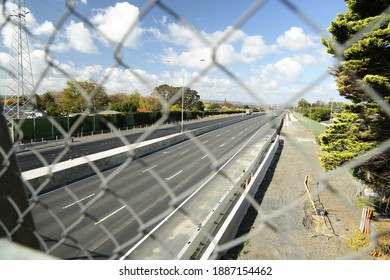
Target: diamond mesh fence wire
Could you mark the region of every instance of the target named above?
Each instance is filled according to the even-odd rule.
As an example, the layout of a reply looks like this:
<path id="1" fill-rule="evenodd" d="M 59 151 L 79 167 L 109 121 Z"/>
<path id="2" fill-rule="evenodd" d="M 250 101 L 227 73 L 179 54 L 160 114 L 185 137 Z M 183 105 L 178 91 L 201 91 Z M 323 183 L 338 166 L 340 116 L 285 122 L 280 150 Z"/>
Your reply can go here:
<path id="1" fill-rule="evenodd" d="M 270 211 L 262 209 L 262 201 L 253 193 L 244 197 L 261 221 L 254 228 L 225 242 L 212 244 L 215 237 L 238 199 L 245 191 L 256 169 L 264 159 L 268 148 L 276 141 L 291 144 L 298 153 L 308 158 L 313 157 L 302 143 L 297 143 L 291 135 L 282 131 L 282 140 L 274 137 L 285 111 L 281 109 L 263 115 L 257 114 L 232 116 L 209 123 L 183 121 L 190 114 L 182 109 L 172 124 L 171 106 L 181 101 L 185 88 L 195 87 L 213 71 L 223 73 L 239 91 L 236 99 L 248 96 L 265 109 L 269 93 L 260 91 L 220 58 L 220 54 L 245 24 L 259 16 L 269 1 L 242 2 L 247 5 L 245 13 L 238 14 L 224 34 L 213 41 L 177 11 L 171 1 L 155 1 L 147 2 L 140 10 L 136 20 L 127 24 L 119 39 L 103 28 L 72 1 L 64 1 L 64 8 L 46 42 L 42 42 L 29 28 L 21 27 L 43 51 L 44 68 L 39 77 L 34 77 L 36 90 L 50 78 L 52 73 L 64 77 L 85 100 L 84 112 L 75 117 L 39 119 L 35 117 L 9 121 L 5 119 L 7 106 L 4 98 L 0 128 L 1 157 L 0 232 L 7 239 L 39 250 L 49 255 L 67 259 L 103 259 L 140 258 L 173 259 L 178 258 L 183 247 L 198 239 L 196 247 L 187 258 L 200 258 L 210 243 L 214 248 L 209 258 L 216 258 L 254 238 L 269 232 L 287 243 L 292 248 L 300 247 L 299 241 L 287 232 L 276 227 L 274 222 L 290 213 L 294 209 L 302 209 L 303 228 L 315 228 L 314 234 L 335 238 L 341 238 L 332 227 L 331 216 L 317 210 L 327 210 L 321 204 L 320 193 L 331 193 L 345 208 L 353 209 L 351 196 L 338 188 L 335 180 L 352 169 L 379 157 L 389 155 L 390 139 L 385 140 L 354 159 L 305 183 L 311 190 L 304 188 L 304 175 L 296 197 Z M 134 88 L 141 84 L 152 92 L 156 86 L 150 76 L 136 68 L 125 54 L 134 51 L 129 47 L 141 22 L 152 17 L 151 11 L 156 9 L 175 20 L 180 28 L 177 32 L 186 32 L 202 49 L 206 59 L 197 59 L 202 64 L 197 73 L 185 78 L 182 70 L 183 84 L 167 99 L 158 94 L 154 95 L 162 106 L 150 124 L 137 129 L 117 115 L 103 117 L 92 114 L 101 85 L 108 85 L 119 69 L 133 78 Z M 59 62 L 54 55 L 60 30 L 64 30 L 69 21 L 77 22 L 90 29 L 111 51 L 111 67 L 97 79 L 93 89 L 87 90 L 79 82 L 79 75 Z M 338 66 L 343 64 L 344 53 L 352 46 L 359 43 L 370 34 L 389 24 L 389 7 L 377 18 L 343 43 L 332 42 Z M 209 145 L 210 140 L 202 137 L 224 126 L 231 131 L 242 122 L 246 125 L 228 139 L 239 138 L 245 127 L 252 127 L 253 133 L 222 154 L 218 149 L 230 145 L 222 140 Z M 317 24 L 315 15 L 305 13 L 293 0 L 274 0 L 323 38 L 329 39 L 327 33 Z M 301 98 L 308 97 L 329 75 L 325 69 L 318 77 L 314 77 L 309 84 L 285 98 L 278 108 L 288 108 Z M 355 76 L 356 87 L 376 103 L 388 118 L 390 114 L 390 107 L 384 95 L 365 81 Z M 228 202 L 213 226 L 206 225 L 206 216 L 200 215 L 203 207 L 212 213 L 221 202 Z M 371 246 L 361 251 L 336 258 L 364 258 L 368 251 L 373 249 L 379 237 L 390 232 L 379 233 L 371 233 Z M 7 8 L 6 0 L 2 5 L 1 31 L 16 25 Z M 306 254 L 297 249 L 292 258 L 307 258 Z M 3 64 L 0 71 L 7 75 L 16 75 Z M 288 111 L 285 122 L 295 117 Z M 23 164 L 34 167 L 25 171 Z M 182 146 L 171 146 L 178 143 L 188 143 Z M 43 136 L 42 130 L 49 131 L 47 136 Z M 249 146 L 258 152 L 251 154 Z M 220 138 L 220 132 L 211 137 Z M 91 147 L 93 152 L 87 152 L 87 147 Z M 190 124 L 198 124 L 194 130 Z M 22 143 L 27 138 L 29 143 Z"/>

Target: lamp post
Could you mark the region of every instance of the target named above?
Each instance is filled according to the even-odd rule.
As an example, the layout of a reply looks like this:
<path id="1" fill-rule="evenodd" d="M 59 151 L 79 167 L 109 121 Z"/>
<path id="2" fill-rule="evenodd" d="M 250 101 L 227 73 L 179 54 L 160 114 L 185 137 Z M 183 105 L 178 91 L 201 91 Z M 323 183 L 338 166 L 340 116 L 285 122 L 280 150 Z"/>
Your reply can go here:
<path id="1" fill-rule="evenodd" d="M 181 133 L 183 133 L 183 129 L 184 113 L 184 69 L 182 69 L 182 89 L 181 106 Z"/>
<path id="2" fill-rule="evenodd" d="M 184 67 L 182 70 L 182 81 L 181 98 L 181 133 L 185 132 L 184 131 Z M 201 62 L 203 62 L 207 61 L 203 58 L 198 60 Z M 167 60 L 164 62 L 169 63 L 170 63 L 170 60 Z"/>

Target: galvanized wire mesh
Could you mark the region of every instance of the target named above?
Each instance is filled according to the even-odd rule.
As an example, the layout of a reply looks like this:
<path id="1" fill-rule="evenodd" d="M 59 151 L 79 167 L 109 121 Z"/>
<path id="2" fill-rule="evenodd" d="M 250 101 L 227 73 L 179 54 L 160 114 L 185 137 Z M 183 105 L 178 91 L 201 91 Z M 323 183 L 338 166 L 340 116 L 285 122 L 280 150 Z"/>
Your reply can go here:
<path id="1" fill-rule="evenodd" d="M 78 128 L 89 116 L 83 113 L 66 131 L 54 118 L 50 119 L 53 127 L 61 134 L 63 149 L 50 164 L 38 149 L 32 147 L 31 151 L 46 168 L 44 172 L 49 175 L 36 186 L 23 179 L 22 180 L 29 195 L 28 204 L 14 200 L 14 196 L 23 201 L 24 191 L 21 187 L 21 176 L 14 158 L 18 140 L 24 137 L 19 133 L 23 123 L 16 124 L 14 137 L 15 143 L 10 144 L 6 136 L 6 122 L 2 123 L 1 147 L 2 163 L 0 167 L 0 176 L 11 179 L 7 181 L 2 179 L 1 188 L 7 191 L 1 193 L 1 202 L 12 214 L 13 226 L 9 227 L 10 221 L 3 218 L 9 214 L 1 213 L 0 220 L 0 229 L 7 239 L 13 240 L 17 239 L 16 234 L 21 230 L 33 240 L 24 242 L 29 246 L 37 248 L 48 254 L 56 255 L 58 249 L 65 245 L 70 250 L 76 250 L 81 252 L 73 258 L 95 258 L 114 259 L 122 257 L 126 250 L 148 234 L 147 228 L 160 222 L 195 190 L 191 188 L 178 195 L 166 179 L 153 170 L 153 163 L 141 159 L 136 163 L 144 167 L 146 175 L 154 178 L 159 189 L 163 191 L 169 201 L 170 208 L 159 215 L 143 221 L 131 202 L 123 199 L 123 190 L 114 189 L 111 185 L 113 179 L 122 175 L 128 166 L 135 164 L 134 148 L 127 148 L 125 159 L 113 169 L 107 171 L 90 159 L 85 159 L 100 181 L 95 193 L 85 195 L 67 186 L 63 187 L 68 196 L 73 202 L 79 209 L 79 217 L 75 220 L 68 220 L 63 215 L 52 210 L 58 201 L 44 202 L 42 192 L 51 182 L 57 164 L 65 158 L 67 153 L 72 149 L 72 135 L 78 134 Z M 96 36 L 107 42 L 112 51 L 112 66 L 97 81 L 105 85 L 117 68 L 126 69 L 141 83 L 148 86 L 151 92 L 156 85 L 151 83 L 148 77 L 134 68 L 130 62 L 125 59 L 127 50 L 126 44 L 139 23 L 148 17 L 152 9 L 160 9 L 179 23 L 185 31 L 206 48 L 211 57 L 200 69 L 198 73 L 185 81 L 185 86 L 190 88 L 211 71 L 216 69 L 224 74 L 243 91 L 239 94 L 251 96 L 260 105 L 266 105 L 267 93 L 259 92 L 243 79 L 229 66 L 218 60 L 218 52 L 236 33 L 244 25 L 260 12 L 267 1 L 254 1 L 248 5 L 246 12 L 237 16 L 237 19 L 220 39 L 212 42 L 190 22 L 175 10 L 175 5 L 156 0 L 147 2 L 140 11 L 138 20 L 129 25 L 119 41 L 112 40 L 110 35 L 97 28 L 96 24 L 71 1 L 64 1 L 64 9 L 61 16 L 57 21 L 47 42 L 39 42 L 44 51 L 45 69 L 40 77 L 35 77 L 36 89 L 47 79 L 49 71 L 56 71 L 72 82 L 79 78 L 56 61 L 52 49 L 59 31 L 65 27 L 65 23 L 70 19 L 79 21 L 95 32 Z M 294 246 L 294 241 L 284 232 L 272 227 L 272 220 L 284 215 L 294 208 L 300 207 L 307 197 L 303 196 L 270 213 L 262 213 L 259 202 L 252 197 L 247 198 L 262 218 L 262 226 L 227 243 L 216 247 L 214 258 L 221 252 L 225 252 L 255 236 L 261 235 L 266 227 Z M 109 231 L 100 218 L 104 214 L 96 215 L 92 211 L 99 211 L 100 203 L 106 199 L 118 202 L 120 206 L 113 213 L 125 213 L 138 224 L 138 234 L 121 243 L 116 236 L 122 225 L 118 225 L 115 231 Z M 390 138 L 375 148 L 339 168 L 326 173 L 320 178 L 316 178 L 322 191 L 329 190 L 345 203 L 346 207 L 355 207 L 350 204 L 350 198 L 331 185 L 332 179 L 344 172 L 363 163 L 372 157 L 383 153 L 390 148 Z M 181 97 L 182 93 L 180 89 L 169 101 L 159 99 L 163 106 L 161 117 L 150 127 L 146 128 L 135 143 L 142 143 L 169 119 L 169 107 Z M 293 1 L 281 0 L 280 3 L 318 33 L 321 38 L 329 35 L 316 24 L 315 15 L 306 14 Z M 307 86 L 285 100 L 279 107 L 288 107 L 300 98 L 307 96 L 327 78 L 329 74 L 325 72 L 313 79 Z M 94 244 L 82 244 L 72 232 L 85 223 L 94 223 L 98 229 L 85 234 L 99 235 L 100 241 Z M 336 46 L 336 56 L 341 58 L 344 50 L 374 30 L 379 25 L 377 20 L 357 33 L 352 39 Z M 209 155 L 215 170 L 219 169 L 220 161 L 195 135 L 189 134 L 190 139 L 201 154 Z M 374 89 L 365 84 L 365 91 L 390 117 L 390 106 Z M 111 135 L 117 138 L 122 145 L 131 145 L 123 131 L 110 122 L 106 122 L 106 126 L 111 130 Z M 52 237 L 36 229 L 31 224 L 31 218 L 37 223 L 55 224 L 57 229 Z M 95 248 L 108 241 L 114 244 L 114 250 L 105 255 L 95 254 Z M 3 2 L 3 19 L 0 30 L 14 23 L 6 13 Z M 88 107 L 93 108 L 92 95 L 79 88 L 87 101 Z M 200 223 L 192 212 L 180 210 L 195 223 Z M 11 195 L 7 190 L 19 184 L 19 193 Z M 364 251 L 344 258 L 359 258 L 368 251 Z M 303 154 L 307 153 L 305 148 L 297 144 L 296 149 Z M 25 29 L 32 39 L 39 40 L 30 30 Z M 218 176 L 229 178 L 222 170 Z M 162 242 L 154 235 L 150 237 L 157 242 Z M 170 246 L 167 242 L 163 247 L 168 251 Z M 39 215 L 43 211 L 48 215 L 43 218 Z M 1 72 L 10 73 L 3 66 Z M 145 203 L 151 203 L 144 194 Z M 375 241 L 377 237 L 374 233 L 371 238 Z M 382 12 L 388 16 L 389 9 Z M 378 21 L 387 21 L 385 16 Z M 130 176 L 130 180 L 139 180 Z"/>

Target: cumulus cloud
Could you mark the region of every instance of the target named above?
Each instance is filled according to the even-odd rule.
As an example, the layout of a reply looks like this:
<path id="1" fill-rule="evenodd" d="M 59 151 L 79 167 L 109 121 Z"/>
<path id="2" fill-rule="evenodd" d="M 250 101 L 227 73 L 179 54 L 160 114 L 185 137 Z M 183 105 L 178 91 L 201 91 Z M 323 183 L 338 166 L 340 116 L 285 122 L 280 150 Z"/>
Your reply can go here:
<path id="1" fill-rule="evenodd" d="M 212 61 L 213 50 L 212 46 L 218 44 L 215 50 L 215 60 L 224 65 L 228 65 L 234 63 L 252 63 L 262 58 L 267 54 L 273 51 L 273 48 L 265 43 L 263 37 L 259 35 L 250 36 L 241 30 L 233 30 L 232 27 L 228 27 L 223 31 L 217 31 L 212 33 L 200 32 L 195 32 L 190 27 L 175 23 L 166 24 L 167 30 L 167 34 L 163 37 L 161 32 L 152 31 L 159 36 L 154 37 L 159 38 L 164 41 L 185 48 L 180 52 L 175 51 L 172 47 L 164 49 L 165 53 L 162 57 L 163 61 L 168 60 L 177 65 L 200 68 L 205 66 L 199 63 L 199 59 L 204 59 L 207 61 Z M 228 32 L 230 35 L 227 40 L 221 41 Z M 166 21 L 163 22 L 165 26 Z"/>
<path id="2" fill-rule="evenodd" d="M 278 46 L 284 48 L 286 48 L 292 51 L 300 51 L 308 49 L 313 47 L 315 44 L 313 40 L 312 36 L 306 35 L 301 27 L 291 27 L 290 29 L 286 31 L 283 35 L 279 36 L 276 41 Z"/>
<path id="3" fill-rule="evenodd" d="M 298 62 L 290 57 L 287 57 L 280 60 L 274 64 L 275 69 L 289 81 L 295 81 L 301 76 L 303 69 L 302 65 Z"/>
<path id="4" fill-rule="evenodd" d="M 270 52 L 270 47 L 266 45 L 262 37 L 263 36 L 256 35 L 258 36 L 247 36 L 243 38 L 243 43 L 242 45 L 241 54 L 245 57 L 252 59 L 257 59 L 262 57 L 266 54 Z"/>
<path id="5" fill-rule="evenodd" d="M 44 35 L 49 36 L 47 35 L 53 34 L 51 33 L 55 31 L 55 28 L 52 22 L 48 21 L 44 21 L 44 22 L 36 27 L 32 30 L 32 33 L 37 36 Z"/>
<path id="6" fill-rule="evenodd" d="M 127 47 L 135 48 L 138 44 L 138 40 L 140 35 L 141 35 L 142 31 L 138 22 L 139 20 L 139 7 L 134 6 L 127 2 L 121 3 L 116 3 L 116 5 L 103 9 L 96 9 L 96 15 L 90 21 L 95 24 L 96 28 L 107 38 L 111 41 L 116 43 L 121 42 Z M 129 28 L 135 24 L 135 26 L 128 35 Z"/>
<path id="7" fill-rule="evenodd" d="M 109 68 L 105 69 L 105 74 L 108 78 L 105 83 L 105 86 L 109 94 L 120 92 L 126 92 L 130 93 L 136 91 L 144 95 L 148 95 L 152 92 L 153 88 L 163 83 L 160 80 L 158 75 L 150 74 L 144 70 L 138 69 L 133 69 L 130 71 L 129 69 Z"/>
<path id="8" fill-rule="evenodd" d="M 93 42 L 92 38 L 91 37 L 90 31 L 85 27 L 83 22 L 79 22 L 77 23 L 73 21 L 71 21 L 71 23 L 67 26 L 65 31 L 69 44 L 70 47 L 74 49 L 83 53 L 97 53 L 97 49 Z"/>
<path id="9" fill-rule="evenodd" d="M 75 79 L 80 80 L 86 80 L 97 75 L 99 76 L 104 70 L 102 66 L 96 64 L 92 65 L 84 66 L 80 67 L 69 61 L 66 63 L 60 61 L 53 58 L 51 58 L 51 63 L 57 67 L 50 67 L 49 71 L 45 71 L 48 65 L 45 56 L 45 52 L 42 50 L 34 50 L 31 54 L 31 60 L 34 78 L 35 82 L 41 81 L 37 90 L 39 94 L 44 92 L 48 90 L 62 90 L 64 87 L 67 80 L 69 80 L 69 76 Z M 66 76 L 62 75 L 64 71 L 68 75 Z"/>

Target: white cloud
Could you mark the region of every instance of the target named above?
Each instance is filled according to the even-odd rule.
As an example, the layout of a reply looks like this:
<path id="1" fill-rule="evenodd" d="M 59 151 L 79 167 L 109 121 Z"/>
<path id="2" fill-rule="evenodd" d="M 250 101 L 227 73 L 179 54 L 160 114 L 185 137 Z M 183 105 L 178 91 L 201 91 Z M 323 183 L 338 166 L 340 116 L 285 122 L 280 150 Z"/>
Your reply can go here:
<path id="1" fill-rule="evenodd" d="M 11 49 L 12 49 L 12 43 L 13 39 L 12 38 L 13 30 L 12 25 L 8 24 L 1 29 L 1 34 L 3 38 L 3 44 L 6 48 Z"/>
<path id="2" fill-rule="evenodd" d="M 257 35 L 258 36 L 246 36 L 243 38 L 243 42 L 242 46 L 241 53 L 243 57 L 247 58 L 248 62 L 252 62 L 257 59 L 261 58 L 272 50 L 271 49 L 270 47 L 266 45 L 262 37 Z"/>
<path id="3" fill-rule="evenodd" d="M 55 30 L 55 28 L 52 22 L 46 21 L 44 21 L 44 22 L 36 27 L 32 30 L 32 33 L 37 36 L 44 35 L 48 36 L 48 35 L 52 34 Z"/>
<path id="4" fill-rule="evenodd" d="M 118 3 L 117 2 L 115 6 L 111 6 L 105 9 L 100 9 L 96 10 L 97 14 L 91 19 L 91 22 L 94 23 L 99 31 L 104 34 L 105 37 L 112 41 L 116 43 L 123 42 L 124 46 L 129 47 L 135 48 L 138 44 L 138 40 L 142 30 L 139 25 L 139 8 L 130 4 L 126 2 L 122 3 Z M 134 28 L 131 31 L 128 35 L 129 28 L 135 24 Z"/>
<path id="5" fill-rule="evenodd" d="M 289 81 L 296 81 L 301 75 L 303 71 L 303 68 L 301 64 L 295 60 L 289 57 L 287 57 L 280 60 L 274 64 L 275 70 L 279 73 Z"/>
<path id="6" fill-rule="evenodd" d="M 85 53 L 97 53 L 97 50 L 94 44 L 89 31 L 84 25 L 84 23 L 82 22 L 75 23 L 74 21 L 70 21 L 72 22 L 67 26 L 65 31 L 69 44 L 70 47 L 78 51 Z"/>
<path id="7" fill-rule="evenodd" d="M 166 24 L 167 30 L 167 34 L 163 35 L 159 29 L 158 33 L 154 29 L 155 38 L 184 48 L 180 53 L 171 47 L 164 49 L 165 54 L 162 57 L 162 62 L 168 60 L 177 66 L 201 68 L 206 64 L 198 63 L 200 58 L 210 62 L 212 61 L 213 50 L 212 46 L 218 44 L 215 49 L 215 58 L 217 62 L 226 65 L 237 63 L 252 63 L 262 58 L 267 54 L 273 51 L 273 48 L 265 43 L 261 35 L 251 36 L 240 30 L 233 30 L 232 27 L 228 27 L 223 31 L 217 31 L 213 33 L 199 32 L 195 32 L 190 27 L 174 23 Z M 230 36 L 224 41 L 219 41 L 230 32 Z"/>
<path id="8" fill-rule="evenodd" d="M 133 70 L 114 68 L 106 68 L 104 74 L 108 76 L 108 78 L 104 85 L 105 85 L 107 92 L 110 94 L 121 92 L 130 93 L 136 91 L 144 95 L 148 95 L 152 92 L 153 88 L 163 83 L 160 79 L 158 75 L 150 74 L 144 70 L 138 69 L 131 69 Z"/>
<path id="9" fill-rule="evenodd" d="M 300 51 L 305 50 L 311 48 L 315 46 L 315 42 L 313 40 L 312 36 L 306 35 L 301 27 L 291 27 L 290 29 L 286 31 L 283 35 L 278 37 L 276 41 L 278 46 L 284 48 L 286 48 L 292 51 Z"/>
<path id="10" fill-rule="evenodd" d="M 34 81 L 38 87 L 36 92 L 39 94 L 43 93 L 48 90 L 61 90 L 65 87 L 66 81 L 72 78 L 79 80 L 86 80 L 92 77 L 100 76 L 104 70 L 102 66 L 96 64 L 83 67 L 76 66 L 73 62 L 64 63 L 59 61 L 54 58 L 48 58 L 55 67 L 50 66 L 47 72 L 48 63 L 45 58 L 45 52 L 42 50 L 35 50 L 30 54 L 32 67 L 34 77 Z M 63 74 L 64 71 L 66 75 Z"/>

